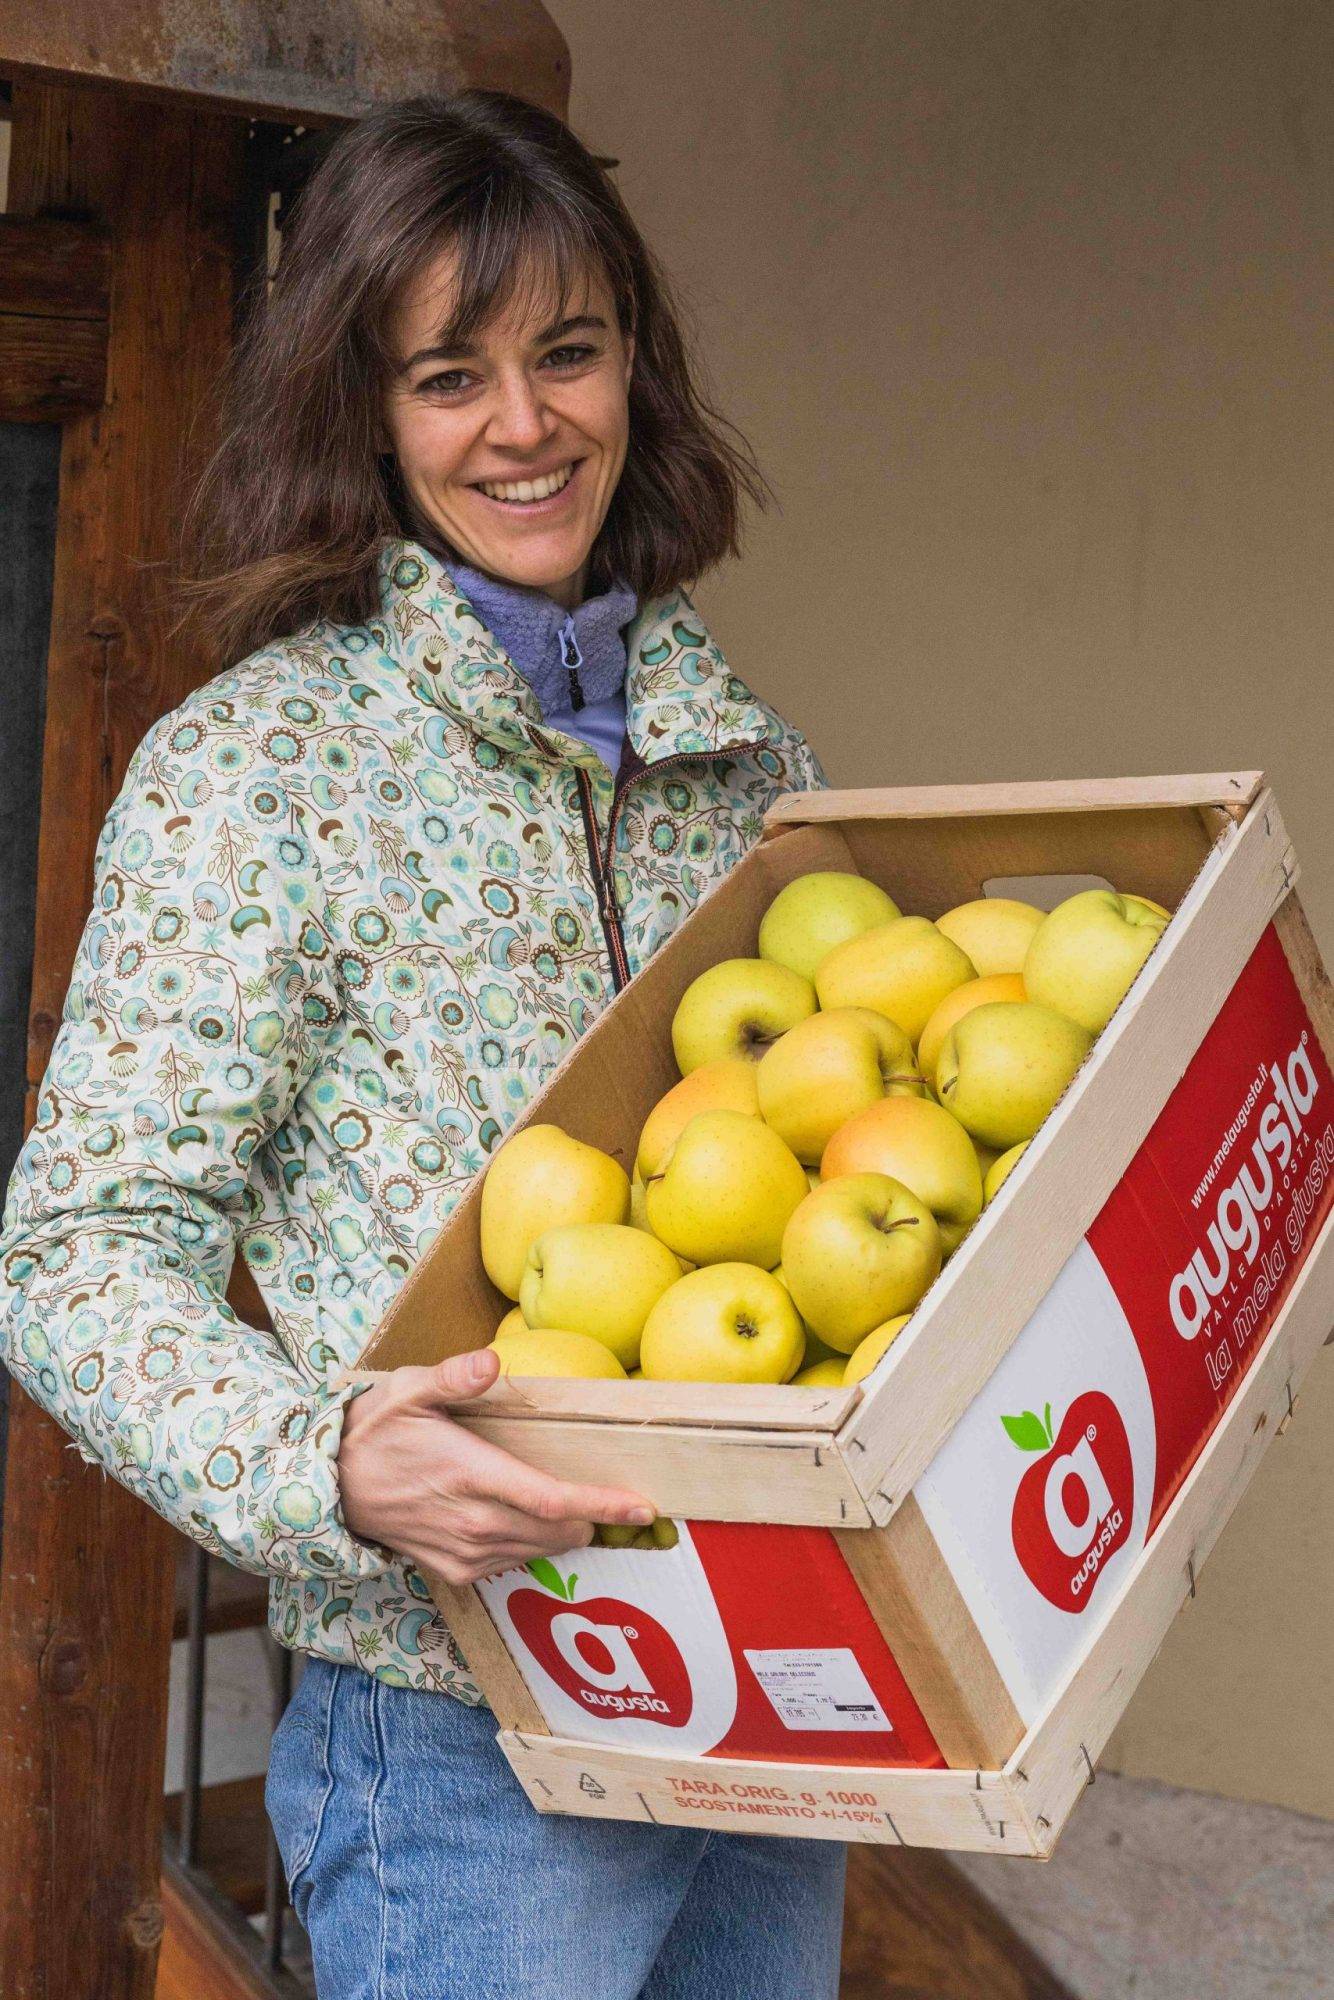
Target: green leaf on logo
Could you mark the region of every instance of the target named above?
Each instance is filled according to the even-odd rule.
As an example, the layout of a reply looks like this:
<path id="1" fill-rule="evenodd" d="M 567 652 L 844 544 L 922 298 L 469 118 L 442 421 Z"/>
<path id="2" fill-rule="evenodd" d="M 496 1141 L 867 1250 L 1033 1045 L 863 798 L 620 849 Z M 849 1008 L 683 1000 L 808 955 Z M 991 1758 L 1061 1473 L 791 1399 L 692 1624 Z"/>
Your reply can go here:
<path id="1" fill-rule="evenodd" d="M 572 1589 L 567 1587 L 566 1582 L 554 1565 L 547 1558 L 535 1558 L 524 1566 L 543 1586 L 562 1599 L 569 1601 L 572 1595 Z"/>
<path id="2" fill-rule="evenodd" d="M 1009 1437 L 1016 1446 L 1025 1451 L 1044 1451 L 1051 1441 L 1048 1429 L 1041 1418 L 1033 1411 L 1025 1411 L 1020 1417 L 1003 1415 L 1001 1421 Z"/>

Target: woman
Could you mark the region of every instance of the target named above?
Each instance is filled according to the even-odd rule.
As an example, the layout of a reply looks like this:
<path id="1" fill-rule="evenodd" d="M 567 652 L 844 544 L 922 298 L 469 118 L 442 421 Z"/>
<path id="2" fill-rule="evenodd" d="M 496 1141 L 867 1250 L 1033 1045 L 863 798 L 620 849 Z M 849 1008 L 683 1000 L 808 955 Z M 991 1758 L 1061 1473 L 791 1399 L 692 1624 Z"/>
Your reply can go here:
<path id="1" fill-rule="evenodd" d="M 793 1995 L 835 1992 L 844 1850 L 834 1845 L 537 1816 L 493 1744 L 494 1724 L 420 1578 L 428 1567 L 459 1583 L 589 1541 L 594 1524 L 650 1520 L 648 1497 L 549 1479 L 456 1427 L 448 1413 L 495 1379 L 490 1352 L 334 1390 L 412 1265 L 520 1110 L 611 997 L 753 841 L 775 796 L 825 782 L 804 740 L 726 668 L 684 586 L 737 547 L 737 504 L 755 475 L 694 389 L 666 285 L 609 181 L 560 121 L 498 93 L 395 105 L 340 138 L 305 192 L 270 296 L 254 309 L 227 390 L 222 442 L 195 501 L 195 534 L 209 561 L 195 594 L 229 668 L 155 725 L 136 752 L 99 844 L 95 895 L 32 1133 L 15 1170 L 4 1233 L 5 1360 L 96 1462 L 210 1550 L 272 1578 L 271 1629 L 310 1659 L 273 1746 L 267 1798 L 324 2000 Z M 222 1298 L 237 1247 L 264 1293 L 273 1331 L 243 1325 Z"/>

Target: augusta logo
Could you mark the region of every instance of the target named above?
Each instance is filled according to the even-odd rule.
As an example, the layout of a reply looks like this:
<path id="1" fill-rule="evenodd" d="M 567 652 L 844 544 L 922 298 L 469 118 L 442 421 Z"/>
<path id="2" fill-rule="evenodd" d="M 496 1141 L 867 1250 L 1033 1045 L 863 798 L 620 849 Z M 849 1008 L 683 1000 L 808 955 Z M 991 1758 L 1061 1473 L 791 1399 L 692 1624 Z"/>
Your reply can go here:
<path id="1" fill-rule="evenodd" d="M 1050 1403 L 1040 1418 L 1034 1411 L 1000 1418 L 1009 1438 L 1021 1451 L 1037 1455 L 1020 1480 L 1011 1517 L 1015 1552 L 1030 1581 L 1055 1608 L 1075 1614 L 1084 1611 L 1108 1558 L 1128 1539 L 1133 1511 L 1133 1463 L 1126 1427 L 1114 1402 L 1102 1391 L 1088 1391 L 1071 1402 L 1058 1433 L 1053 1432 Z"/>
<path id="2" fill-rule="evenodd" d="M 505 1607 L 521 1639 L 543 1670 L 566 1694 L 591 1713 L 610 1718 L 636 1717 L 653 1719 L 668 1728 L 682 1728 L 691 1718 L 693 1699 L 687 1667 L 671 1634 L 648 1613 L 610 1595 L 575 1601 L 576 1574 L 565 1577 L 546 1559 L 539 1558 L 525 1565 L 541 1589 L 520 1588 L 509 1595 Z"/>
<path id="3" fill-rule="evenodd" d="M 1182 1339 L 1193 1340 L 1210 1319 L 1214 1300 L 1227 1290 L 1236 1258 L 1244 1272 L 1254 1262 L 1262 1243 L 1261 1217 L 1282 1185 L 1278 1177 L 1287 1172 L 1319 1087 L 1307 1048 L 1308 1036 L 1305 1031 L 1284 1064 L 1271 1064 L 1266 1081 L 1272 1094 L 1259 1113 L 1251 1153 L 1234 1178 L 1219 1192 L 1203 1245 L 1194 1252 L 1187 1266 L 1172 1278 L 1168 1301 L 1174 1326 Z M 1213 1184 L 1218 1157 L 1192 1199 L 1198 1208 Z"/>

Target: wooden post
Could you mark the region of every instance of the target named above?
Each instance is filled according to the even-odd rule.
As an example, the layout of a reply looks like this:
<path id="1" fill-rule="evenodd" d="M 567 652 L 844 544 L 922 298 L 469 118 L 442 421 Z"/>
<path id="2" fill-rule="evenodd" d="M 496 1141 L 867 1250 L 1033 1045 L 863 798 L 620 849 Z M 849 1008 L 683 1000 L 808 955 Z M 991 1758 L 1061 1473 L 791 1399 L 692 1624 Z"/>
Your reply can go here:
<path id="1" fill-rule="evenodd" d="M 29 1118 L 59 1020 L 75 949 L 90 904 L 95 841 L 131 752 L 152 721 L 218 666 L 166 640 L 163 584 L 173 548 L 181 455 L 208 442 L 209 390 L 232 342 L 233 246 L 247 134 L 244 119 L 87 90 L 15 84 L 10 211 L 87 218 L 110 231 L 111 304 L 104 407 L 71 418 L 64 428 L 52 607 L 29 1058 Z M 80 1459 L 62 1431 L 18 1393 L 10 1413 L 0 1604 L 0 1957 L 5 2000 L 152 2000 L 163 1917 L 159 1890 L 162 1791 L 176 1535 L 135 1497 Z"/>

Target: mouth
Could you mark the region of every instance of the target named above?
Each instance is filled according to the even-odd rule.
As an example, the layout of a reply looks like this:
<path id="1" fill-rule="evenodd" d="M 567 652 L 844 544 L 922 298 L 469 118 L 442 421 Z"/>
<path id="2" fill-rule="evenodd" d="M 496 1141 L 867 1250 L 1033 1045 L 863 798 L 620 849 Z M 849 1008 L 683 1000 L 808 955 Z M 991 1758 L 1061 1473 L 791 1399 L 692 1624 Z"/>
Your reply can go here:
<path id="1" fill-rule="evenodd" d="M 474 482 L 471 489 L 490 505 L 510 516 L 546 516 L 560 511 L 570 504 L 574 489 L 580 485 L 580 469 L 585 462 L 582 458 L 566 462 L 549 474 L 530 480 Z"/>

